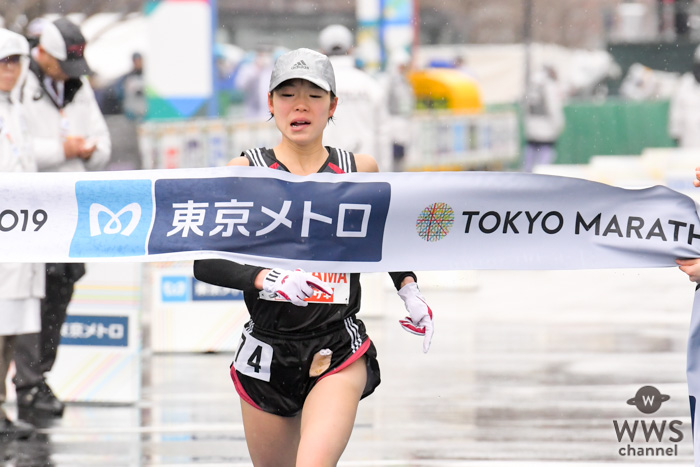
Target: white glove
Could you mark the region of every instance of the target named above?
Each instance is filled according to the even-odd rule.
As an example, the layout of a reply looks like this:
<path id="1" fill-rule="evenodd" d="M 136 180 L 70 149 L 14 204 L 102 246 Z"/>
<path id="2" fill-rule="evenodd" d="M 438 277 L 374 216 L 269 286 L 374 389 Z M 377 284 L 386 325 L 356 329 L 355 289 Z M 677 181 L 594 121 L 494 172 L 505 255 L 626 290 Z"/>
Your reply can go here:
<path id="1" fill-rule="evenodd" d="M 421 294 L 416 283 L 412 282 L 402 287 L 397 293 L 403 300 L 409 315 L 404 319 L 399 321 L 401 325 L 405 330 L 414 334 L 424 336 L 423 347 L 424 353 L 427 353 L 430 347 L 432 337 L 434 329 L 433 326 L 433 318 L 432 311 Z"/>
<path id="2" fill-rule="evenodd" d="M 311 274 L 299 269 L 292 271 L 275 268 L 269 271 L 265 277 L 263 283 L 263 290 L 273 295 L 279 296 L 297 306 L 305 307 L 309 304 L 303 299 L 310 297 L 314 294 L 314 289 L 331 296 L 333 292 L 331 287 Z"/>

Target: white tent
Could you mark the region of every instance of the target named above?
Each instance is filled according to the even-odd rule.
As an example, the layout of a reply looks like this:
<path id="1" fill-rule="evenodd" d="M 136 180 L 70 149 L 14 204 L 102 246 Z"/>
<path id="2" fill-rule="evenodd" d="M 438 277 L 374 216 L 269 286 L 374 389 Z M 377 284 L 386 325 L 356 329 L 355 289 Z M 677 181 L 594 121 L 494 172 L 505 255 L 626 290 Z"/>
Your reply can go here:
<path id="1" fill-rule="evenodd" d="M 85 20 L 81 25 L 81 29 L 88 43 L 85 52 L 86 58 L 91 68 L 95 71 L 97 79 L 102 82 L 109 82 L 128 72 L 132 69 L 132 54 L 138 51 L 144 58 L 144 66 L 148 67 L 148 47 L 147 20 L 143 15 L 137 14 L 125 16 L 112 13 L 100 13 Z"/>

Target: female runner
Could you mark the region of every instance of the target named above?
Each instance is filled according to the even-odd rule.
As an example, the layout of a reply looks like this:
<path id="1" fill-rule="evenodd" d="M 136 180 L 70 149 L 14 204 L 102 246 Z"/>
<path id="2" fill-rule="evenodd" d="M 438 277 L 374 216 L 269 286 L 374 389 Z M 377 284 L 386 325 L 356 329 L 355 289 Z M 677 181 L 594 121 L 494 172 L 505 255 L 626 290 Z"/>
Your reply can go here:
<path id="1" fill-rule="evenodd" d="M 197 279 L 217 285 L 242 290 L 251 319 L 245 326 L 239 347 L 231 367 L 231 378 L 240 397 L 246 440 L 254 466 L 335 466 L 349 441 L 360 399 L 372 393 L 380 381 L 376 350 L 366 333 L 364 324 L 356 318 L 360 303 L 359 274 L 340 275 L 348 280 L 329 285 L 310 273 L 299 270 L 271 269 L 215 259 L 195 261 L 194 274 Z M 333 70 L 327 56 L 308 49 L 298 49 L 280 56 L 274 67 L 269 88 L 268 106 L 283 139 L 273 149 L 259 148 L 249 149 L 228 165 L 268 167 L 302 176 L 317 173 L 377 172 L 377 162 L 370 156 L 322 146 L 323 130 L 335 111 L 338 101 Z M 432 312 L 418 290 L 415 274 L 409 271 L 389 273 L 410 315 L 400 322 L 406 330 L 424 336 L 423 348 L 427 353 L 433 333 Z"/>

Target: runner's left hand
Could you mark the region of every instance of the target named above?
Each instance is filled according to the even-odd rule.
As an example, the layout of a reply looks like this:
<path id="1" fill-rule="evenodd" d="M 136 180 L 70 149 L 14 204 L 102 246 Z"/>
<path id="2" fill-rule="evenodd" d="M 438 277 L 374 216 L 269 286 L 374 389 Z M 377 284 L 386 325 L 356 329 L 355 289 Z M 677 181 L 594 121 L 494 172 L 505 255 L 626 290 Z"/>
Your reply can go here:
<path id="1" fill-rule="evenodd" d="M 434 329 L 432 311 L 421 294 L 416 283 L 412 282 L 403 286 L 398 293 L 404 302 L 409 315 L 404 319 L 399 321 L 401 325 L 405 330 L 414 334 L 424 336 L 423 345 L 423 350 L 426 354 L 430 347 Z"/>

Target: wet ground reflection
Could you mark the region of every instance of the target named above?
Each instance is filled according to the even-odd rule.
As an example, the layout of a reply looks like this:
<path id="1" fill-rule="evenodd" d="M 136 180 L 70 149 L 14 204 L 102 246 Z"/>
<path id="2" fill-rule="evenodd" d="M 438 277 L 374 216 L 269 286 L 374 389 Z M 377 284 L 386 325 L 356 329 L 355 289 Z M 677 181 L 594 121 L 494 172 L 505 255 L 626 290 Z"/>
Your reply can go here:
<path id="1" fill-rule="evenodd" d="M 469 291 L 439 286 L 440 280 L 426 280 L 422 289 L 436 315 L 436 333 L 430 353 L 424 356 L 415 337 L 403 332 L 396 321 L 403 316 L 402 304 L 389 290 L 381 309 L 371 310 L 364 319 L 379 353 L 383 382 L 374 395 L 362 402 L 353 436 L 340 465 L 383 466 L 481 465 L 482 461 L 516 462 L 512 465 L 540 465 L 545 462 L 690 464 L 692 460 L 685 368 L 685 351 L 693 287 L 677 270 L 651 270 L 647 271 L 517 272 L 479 272 Z M 41 426 L 35 439 L 0 444 L 2 466 L 84 466 L 249 465 L 237 399 L 227 372 L 232 355 L 210 354 L 144 355 L 146 372 L 141 403 L 134 406 L 103 406 L 68 404 L 63 418 Z M 678 455 L 661 458 L 623 458 L 618 450 L 628 444 L 617 440 L 613 424 L 614 420 L 681 420 L 684 440 L 678 443 Z M 647 419 L 627 402 L 642 385 L 653 385 L 671 397 L 657 413 Z M 11 417 L 16 415 L 11 404 L 6 404 Z"/>

